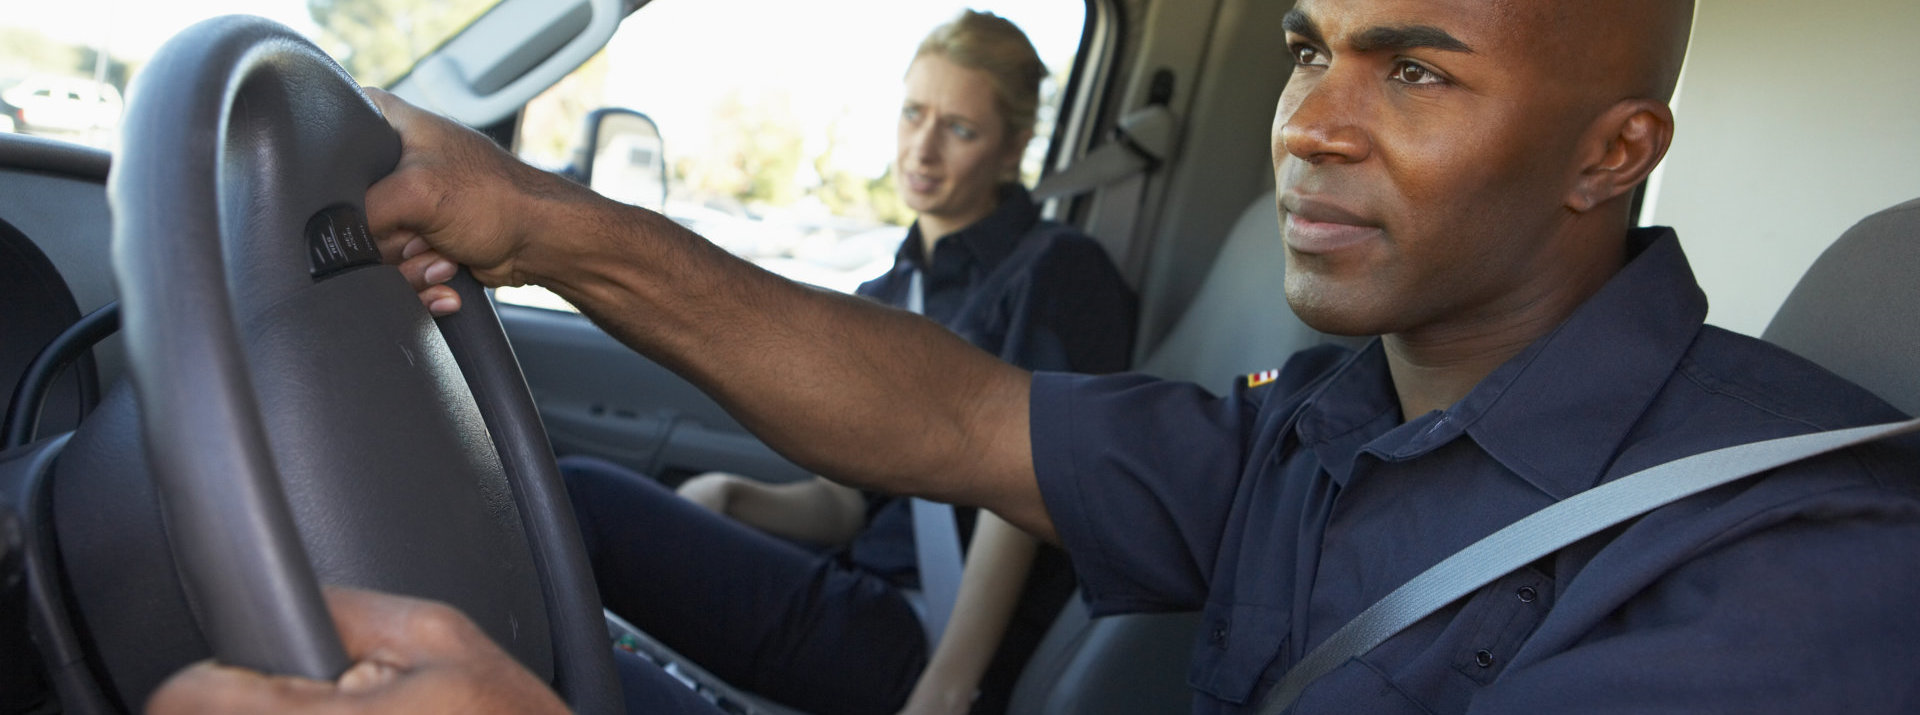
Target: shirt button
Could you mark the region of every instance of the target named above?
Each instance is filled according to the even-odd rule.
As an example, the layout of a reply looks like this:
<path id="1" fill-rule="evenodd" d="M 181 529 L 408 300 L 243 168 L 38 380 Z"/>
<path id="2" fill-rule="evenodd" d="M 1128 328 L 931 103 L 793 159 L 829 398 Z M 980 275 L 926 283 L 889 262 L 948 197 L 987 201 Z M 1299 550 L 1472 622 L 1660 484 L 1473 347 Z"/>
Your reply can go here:
<path id="1" fill-rule="evenodd" d="M 1218 644 L 1224 642 L 1228 633 L 1226 627 L 1216 627 L 1211 634 L 1211 638 L 1213 643 Z"/>
<path id="2" fill-rule="evenodd" d="M 1487 668 L 1492 666 L 1494 661 L 1494 655 L 1488 650 L 1483 649 L 1476 652 L 1474 657 L 1476 665 L 1483 668 Z"/>
<path id="3" fill-rule="evenodd" d="M 1518 589 L 1517 594 L 1520 601 L 1524 603 L 1531 603 L 1535 601 L 1538 595 L 1536 589 L 1530 586 L 1524 586 Z"/>

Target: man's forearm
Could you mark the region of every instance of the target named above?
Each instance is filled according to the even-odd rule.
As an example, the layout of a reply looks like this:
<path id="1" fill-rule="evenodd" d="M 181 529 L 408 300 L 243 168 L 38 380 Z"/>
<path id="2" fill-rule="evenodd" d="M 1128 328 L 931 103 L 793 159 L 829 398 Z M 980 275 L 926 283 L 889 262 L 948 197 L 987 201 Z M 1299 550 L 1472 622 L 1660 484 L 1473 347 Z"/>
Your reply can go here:
<path id="1" fill-rule="evenodd" d="M 802 465 L 844 483 L 990 508 L 1032 532 L 1051 534 L 1032 471 L 1027 418 L 1028 374 L 976 349 L 934 322 L 862 299 L 798 285 L 738 259 L 658 214 L 609 202 L 556 226 L 551 245 L 528 249 L 518 266 L 530 279 L 557 291 L 618 339 L 697 384 L 772 447 Z"/>

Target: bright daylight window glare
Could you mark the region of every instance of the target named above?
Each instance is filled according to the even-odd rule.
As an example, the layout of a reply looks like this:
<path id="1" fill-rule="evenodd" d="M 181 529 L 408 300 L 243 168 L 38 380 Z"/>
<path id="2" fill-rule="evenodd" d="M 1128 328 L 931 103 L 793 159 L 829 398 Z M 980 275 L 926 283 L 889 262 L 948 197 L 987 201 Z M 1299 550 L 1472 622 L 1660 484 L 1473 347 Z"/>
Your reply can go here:
<path id="1" fill-rule="evenodd" d="M 653 0 L 627 19 L 604 51 L 526 106 L 515 148 L 530 163 L 559 171 L 574 163 L 589 111 L 616 106 L 646 114 L 657 125 L 659 138 L 622 156 L 665 157 L 665 175 L 647 186 L 665 198 L 645 203 L 739 255 L 796 280 L 848 292 L 887 269 L 914 216 L 901 201 L 891 173 L 904 76 L 916 48 L 929 31 L 969 7 L 1006 16 L 1027 34 L 1050 71 L 1021 176 L 1030 187 L 1038 175 L 1085 23 L 1086 0 L 998 0 L 969 3 L 952 0 Z M 498 0 L 74 0 L 0 0 L 0 128 L 114 150 L 127 86 L 166 40 L 197 21 L 225 14 L 254 14 L 279 22 L 315 40 L 363 84 L 385 87 Z M 497 297 L 508 302 L 570 310 L 566 303 L 538 288 L 501 290 Z M 615 169 L 596 161 L 595 182 Z"/>
<path id="2" fill-rule="evenodd" d="M 887 270 L 913 216 L 899 198 L 891 173 L 905 72 L 926 33 L 970 7 L 1004 16 L 1026 32 L 1048 69 L 1035 135 L 1023 163 L 1023 179 L 1030 187 L 1041 169 L 1067 77 L 1080 45 L 1086 14 L 1085 0 L 1004 0 L 993 2 L 874 0 L 654 0 L 630 16 L 603 52 L 527 107 L 518 136 L 518 154 L 533 164 L 557 170 L 575 162 L 574 149 L 584 144 L 583 117 L 596 107 L 613 106 L 636 110 L 655 120 L 667 162 L 665 214 L 736 254 L 795 280 L 846 292 Z M 495 296 L 508 302 L 567 310 L 566 303 L 540 289 L 501 289 Z"/>
<path id="3" fill-rule="evenodd" d="M 416 61 L 493 5 L 498 0 L 168 0 L 160 3 L 141 0 L 0 0 L 0 130 L 45 136 L 112 150 L 117 143 L 120 114 L 127 85 L 165 41 L 198 21 L 226 14 L 252 14 L 272 19 L 306 35 L 343 65 L 360 83 L 382 87 L 404 74 Z"/>

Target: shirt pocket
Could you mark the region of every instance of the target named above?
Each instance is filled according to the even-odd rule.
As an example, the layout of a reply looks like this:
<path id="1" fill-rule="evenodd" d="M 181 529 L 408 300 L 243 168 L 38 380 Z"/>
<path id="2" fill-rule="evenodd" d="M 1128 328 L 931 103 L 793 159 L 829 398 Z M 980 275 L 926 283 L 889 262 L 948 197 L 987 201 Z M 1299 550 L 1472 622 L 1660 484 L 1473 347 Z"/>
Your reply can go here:
<path id="1" fill-rule="evenodd" d="M 1188 686 L 1217 700 L 1243 706 L 1248 702 L 1264 674 L 1288 645 L 1290 634 L 1290 620 L 1280 607 L 1208 603 L 1205 608 L 1188 677 Z"/>

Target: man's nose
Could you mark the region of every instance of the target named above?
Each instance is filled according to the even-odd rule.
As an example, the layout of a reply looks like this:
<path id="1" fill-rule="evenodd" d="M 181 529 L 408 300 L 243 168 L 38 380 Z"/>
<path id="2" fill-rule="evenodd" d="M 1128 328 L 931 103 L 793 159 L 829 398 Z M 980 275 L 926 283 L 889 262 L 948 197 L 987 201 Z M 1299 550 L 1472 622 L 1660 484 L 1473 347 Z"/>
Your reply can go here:
<path id="1" fill-rule="evenodd" d="M 1336 74 L 1335 70 L 1328 70 L 1325 75 L 1310 82 L 1302 82 L 1299 77 L 1283 92 L 1276 117 L 1274 156 L 1276 162 L 1284 158 L 1283 152 L 1313 164 L 1333 162 L 1353 163 L 1365 160 L 1371 153 L 1371 137 L 1361 121 L 1369 109 L 1364 90 Z"/>

